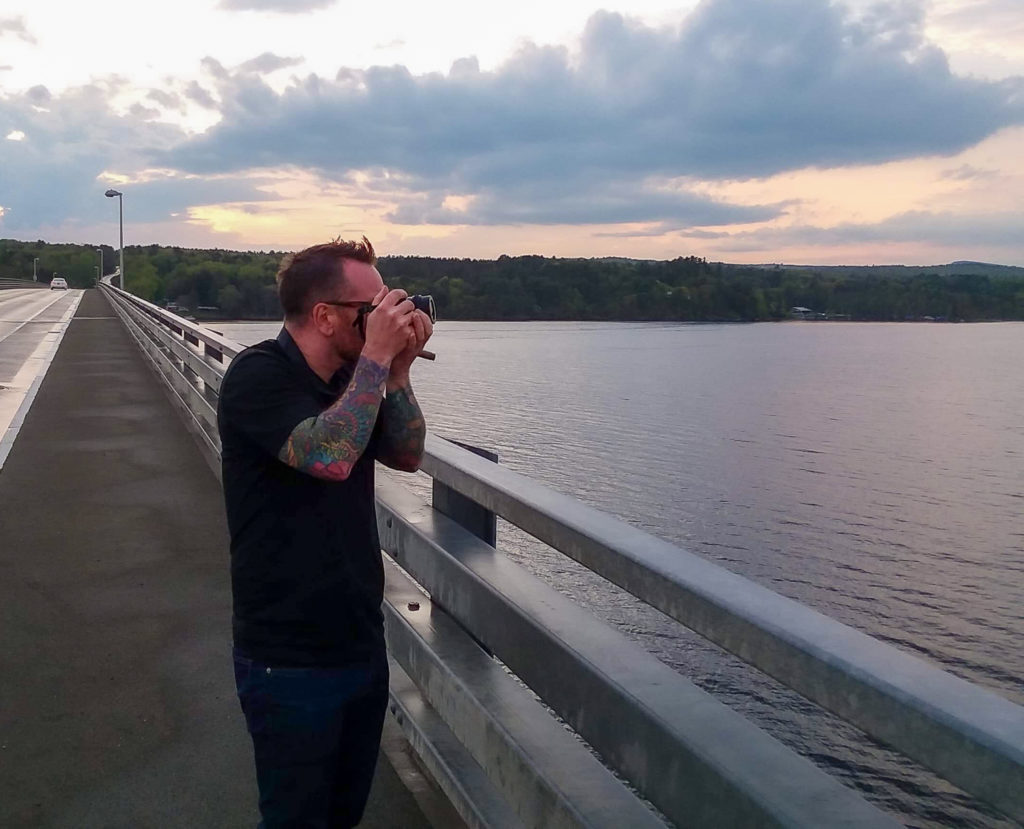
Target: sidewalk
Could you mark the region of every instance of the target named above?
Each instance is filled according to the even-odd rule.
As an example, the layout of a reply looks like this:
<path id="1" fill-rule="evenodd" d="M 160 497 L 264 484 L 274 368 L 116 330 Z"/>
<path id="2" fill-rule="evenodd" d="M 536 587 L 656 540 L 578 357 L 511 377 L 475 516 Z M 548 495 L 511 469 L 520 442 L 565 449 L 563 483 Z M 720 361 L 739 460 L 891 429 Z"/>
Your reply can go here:
<path id="1" fill-rule="evenodd" d="M 98 289 L 86 292 L 0 475 L 0 827 L 178 827 L 224 829 L 255 826 L 258 818 L 250 743 L 235 696 L 230 660 L 230 603 L 227 537 L 220 488 L 141 355 Z M 428 825 L 388 762 L 381 758 L 364 827 L 415 829 Z"/>

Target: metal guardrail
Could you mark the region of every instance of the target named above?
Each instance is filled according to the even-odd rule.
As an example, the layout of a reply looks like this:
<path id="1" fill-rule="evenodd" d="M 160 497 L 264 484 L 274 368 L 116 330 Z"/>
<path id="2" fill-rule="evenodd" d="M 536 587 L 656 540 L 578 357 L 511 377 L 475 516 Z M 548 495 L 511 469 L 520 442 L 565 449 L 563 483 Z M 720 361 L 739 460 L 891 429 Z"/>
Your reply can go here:
<path id="1" fill-rule="evenodd" d="M 471 826 L 592 827 L 717 826 L 893 826 L 896 822 L 479 539 L 461 521 L 455 493 L 510 521 L 722 647 L 1017 820 L 1024 821 L 1024 709 L 922 661 L 431 434 L 423 466 L 443 496 L 432 505 L 390 481 L 378 484 L 378 520 L 383 547 L 400 566 L 388 563 L 386 613 L 389 649 L 393 660 L 392 707 L 424 762 Z M 180 407 L 216 475 L 220 475 L 215 396 L 228 362 L 243 346 L 104 283 L 101 287 Z M 601 764 L 547 709 L 551 709 L 601 757 Z"/>
<path id="2" fill-rule="evenodd" d="M 0 278 L 0 290 L 7 289 L 42 288 L 49 288 L 49 282 L 38 282 L 33 280 L 29 280 L 10 278 Z"/>

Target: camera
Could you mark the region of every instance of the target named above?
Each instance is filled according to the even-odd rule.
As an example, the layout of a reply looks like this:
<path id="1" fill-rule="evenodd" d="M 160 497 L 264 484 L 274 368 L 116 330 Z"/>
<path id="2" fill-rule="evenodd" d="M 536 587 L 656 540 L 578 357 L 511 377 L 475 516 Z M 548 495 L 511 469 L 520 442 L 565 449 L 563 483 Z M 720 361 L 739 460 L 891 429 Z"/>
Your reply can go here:
<path id="1" fill-rule="evenodd" d="M 423 312 L 428 316 L 432 324 L 436 322 L 436 307 L 432 295 L 411 295 L 406 298 L 413 303 L 415 309 Z M 366 304 L 359 308 L 353 327 L 358 328 L 361 335 L 365 337 L 365 323 L 366 315 L 373 311 L 376 306 L 370 304 Z"/>
<path id="2" fill-rule="evenodd" d="M 436 322 L 436 308 L 432 295 L 413 295 L 407 297 L 413 304 L 416 309 L 426 314 L 432 323 Z"/>

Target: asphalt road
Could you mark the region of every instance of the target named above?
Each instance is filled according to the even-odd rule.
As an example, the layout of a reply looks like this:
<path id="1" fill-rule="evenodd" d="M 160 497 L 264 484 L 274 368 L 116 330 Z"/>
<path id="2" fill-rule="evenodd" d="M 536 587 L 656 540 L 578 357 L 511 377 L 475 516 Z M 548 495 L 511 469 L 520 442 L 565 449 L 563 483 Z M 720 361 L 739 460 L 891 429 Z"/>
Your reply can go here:
<path id="1" fill-rule="evenodd" d="M 76 290 L 63 291 L 36 289 L 0 289 L 0 384 L 9 383 L 17 373 L 25 360 L 55 321 L 60 319 L 63 312 L 81 292 Z"/>

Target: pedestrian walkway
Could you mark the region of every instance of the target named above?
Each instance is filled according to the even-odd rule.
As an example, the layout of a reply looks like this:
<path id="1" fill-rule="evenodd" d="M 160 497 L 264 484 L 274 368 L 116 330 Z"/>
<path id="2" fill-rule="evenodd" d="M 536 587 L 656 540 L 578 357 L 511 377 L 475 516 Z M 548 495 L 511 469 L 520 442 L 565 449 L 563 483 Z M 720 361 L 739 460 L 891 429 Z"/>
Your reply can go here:
<path id="1" fill-rule="evenodd" d="M 0 473 L 0 827 L 142 828 L 147 827 L 254 827 L 258 819 L 250 744 L 234 693 L 230 659 L 230 601 L 226 528 L 219 486 L 135 345 L 99 290 L 85 294 Z M 427 825 L 412 796 L 382 757 L 364 827 L 416 829 Z"/>

